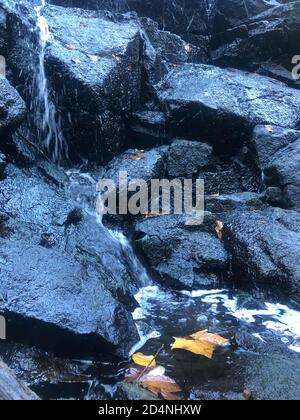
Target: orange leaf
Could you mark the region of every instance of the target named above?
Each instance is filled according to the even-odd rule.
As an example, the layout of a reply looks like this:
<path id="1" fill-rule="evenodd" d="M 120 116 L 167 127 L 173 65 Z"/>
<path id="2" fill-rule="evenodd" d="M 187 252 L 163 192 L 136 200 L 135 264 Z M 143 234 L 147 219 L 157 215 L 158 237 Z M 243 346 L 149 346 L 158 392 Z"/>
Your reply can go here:
<path id="1" fill-rule="evenodd" d="M 137 160 L 141 160 L 145 158 L 145 155 L 143 154 L 136 154 L 134 155 L 128 155 L 127 157 L 128 159 Z"/>

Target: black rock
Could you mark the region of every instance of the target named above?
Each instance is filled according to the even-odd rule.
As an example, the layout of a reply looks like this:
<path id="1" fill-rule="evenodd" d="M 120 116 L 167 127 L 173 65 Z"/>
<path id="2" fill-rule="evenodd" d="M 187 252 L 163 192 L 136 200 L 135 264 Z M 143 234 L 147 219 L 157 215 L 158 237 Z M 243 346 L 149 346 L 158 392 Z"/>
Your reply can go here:
<path id="1" fill-rule="evenodd" d="M 189 178 L 193 178 L 202 170 L 208 167 L 214 163 L 214 160 L 212 156 L 212 147 L 208 144 L 191 141 L 180 139 L 176 139 L 171 145 L 169 149 L 167 164 L 167 171 L 170 178 L 184 177 Z"/>
<path id="2" fill-rule="evenodd" d="M 212 216 L 206 215 L 204 224 L 197 227 L 191 230 L 187 224 L 185 215 L 171 215 L 152 218 L 138 223 L 135 228 L 136 244 L 141 250 L 145 256 L 152 269 L 163 283 L 179 289 L 190 289 L 198 287 L 216 286 L 226 269 L 228 261 L 228 257 L 222 243 L 216 236 L 214 229 L 214 224 L 216 220 Z"/>
<path id="3" fill-rule="evenodd" d="M 91 267 L 79 263 L 67 254 L 22 242 L 7 241 L 2 239 L 0 244 L 1 264 L 1 294 L 0 307 L 8 322 L 9 339 L 13 339 L 21 334 L 28 339 L 45 347 L 52 348 L 59 352 L 74 354 L 78 351 L 95 356 L 105 353 L 109 349 L 121 356 L 126 356 L 137 339 L 137 332 L 131 316 L 121 304 L 117 302 L 99 280 L 99 273 Z"/>
<path id="4" fill-rule="evenodd" d="M 213 61 L 218 65 L 227 66 L 232 66 L 245 69 L 252 69 L 256 64 L 275 59 L 283 54 L 288 54 L 291 62 L 292 56 L 297 54 L 298 49 L 300 32 L 299 27 L 300 5 L 298 1 L 295 1 L 273 7 L 268 9 L 252 17 L 250 12 L 249 17 L 236 26 L 225 31 L 215 35 L 212 40 L 212 46 L 213 50 L 212 57 Z M 243 2 L 239 2 L 241 8 Z M 258 2 L 263 5 L 264 2 Z"/>
<path id="5" fill-rule="evenodd" d="M 0 128 L 1 144 L 3 141 L 3 137 L 7 136 L 13 132 L 21 123 L 25 116 L 26 110 L 25 104 L 24 102 L 16 90 L 11 86 L 7 80 L 0 75 Z"/>
<path id="6" fill-rule="evenodd" d="M 238 283 L 255 285 L 272 289 L 273 293 L 278 292 L 283 294 L 287 294 L 299 296 L 300 290 L 300 276 L 299 265 L 295 256 L 299 254 L 300 248 L 300 215 L 298 212 L 276 208 L 270 208 L 262 211 L 238 211 L 234 212 L 229 215 L 225 224 L 225 229 L 224 238 L 226 247 L 231 255 L 234 277 Z"/>
<path id="7" fill-rule="evenodd" d="M 227 70 L 205 65 L 185 64 L 171 71 L 157 87 L 158 96 L 167 113 L 172 132 L 183 134 L 187 138 L 204 138 L 214 144 L 225 153 L 229 153 L 231 144 L 241 144 L 249 138 L 252 128 L 258 124 L 273 124 L 288 128 L 299 128 L 300 120 L 297 110 L 300 103 L 300 94 L 297 90 L 291 89 L 279 82 L 266 77 L 231 69 Z"/>
<path id="8" fill-rule="evenodd" d="M 269 127 L 259 126 L 255 128 L 253 136 L 253 146 L 254 154 L 258 170 L 262 173 L 264 184 L 268 187 L 279 187 L 282 191 L 282 198 L 278 196 L 276 200 L 283 201 L 282 205 L 296 210 L 300 210 L 300 162 L 299 158 L 300 142 L 300 132 L 295 130 L 288 130 L 281 127 Z"/>

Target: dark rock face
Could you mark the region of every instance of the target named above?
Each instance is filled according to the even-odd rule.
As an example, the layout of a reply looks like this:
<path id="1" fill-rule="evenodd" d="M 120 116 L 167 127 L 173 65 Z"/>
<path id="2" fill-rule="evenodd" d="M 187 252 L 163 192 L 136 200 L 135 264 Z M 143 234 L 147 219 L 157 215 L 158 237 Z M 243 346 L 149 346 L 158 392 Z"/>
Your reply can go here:
<path id="1" fill-rule="evenodd" d="M 290 130 L 279 127 L 273 127 L 269 128 L 264 126 L 259 126 L 255 128 L 253 138 L 253 144 L 258 168 L 262 172 L 264 184 L 268 187 L 278 187 L 282 190 L 283 195 L 286 199 L 286 206 L 296 210 L 300 210 L 300 162 L 299 158 L 300 138 L 300 132 L 295 130 Z"/>
<path id="2" fill-rule="evenodd" d="M 136 243 L 147 259 L 151 268 L 162 282 L 179 289 L 191 289 L 203 286 L 214 286 L 218 285 L 223 273 L 227 270 L 228 257 L 222 243 L 216 236 L 214 229 L 214 224 L 216 220 L 213 215 L 207 217 L 206 222 L 202 225 L 194 229 L 189 228 L 186 224 L 186 217 L 173 215 L 152 218 L 138 223 L 135 228 Z"/>
<path id="3" fill-rule="evenodd" d="M 182 177 L 191 178 L 198 174 L 202 170 L 209 167 L 213 163 L 212 152 L 212 147 L 204 143 L 193 142 L 185 140 L 177 139 L 171 145 L 169 151 L 167 165 L 168 177 L 173 178 Z"/>
<path id="4" fill-rule="evenodd" d="M 10 85 L 8 81 L 0 76 L 0 136 L 6 136 L 12 133 L 20 124 L 25 117 L 26 109 L 24 102 L 16 90 Z"/>
<path id="5" fill-rule="evenodd" d="M 252 13 L 250 13 L 249 17 L 236 26 L 233 27 L 224 32 L 215 35 L 212 40 L 212 47 L 214 51 L 212 55 L 214 62 L 218 65 L 233 66 L 245 69 L 253 68 L 255 64 L 274 59 L 279 56 L 288 54 L 291 62 L 291 57 L 297 53 L 299 34 L 299 23 L 300 5 L 298 1 L 295 1 L 269 8 L 261 13 L 251 17 Z M 255 2 L 261 3 L 264 8 L 263 2 Z"/>
<path id="6" fill-rule="evenodd" d="M 224 238 L 227 250 L 231 253 L 233 271 L 238 282 L 248 281 L 257 285 L 266 285 L 275 291 L 276 289 L 286 293 L 299 295 L 300 287 L 300 276 L 299 265 L 295 256 L 299 254 L 300 248 L 300 216 L 298 212 L 272 208 L 263 211 L 253 212 L 232 212 L 228 218 L 226 226 L 226 234 Z"/>
<path id="7" fill-rule="evenodd" d="M 7 165 L 5 171 L 5 179 L 1 181 L 1 193 L 0 206 L 4 217 L 1 221 L 2 252 L 7 258 L 1 269 L 3 279 L 1 295 L 3 299 L 2 307 L 12 319 L 11 329 L 18 339 L 19 328 L 30 328 L 30 323 L 37 323 L 37 329 L 52 338 L 45 342 L 45 346 L 60 352 L 64 349 L 70 353 L 74 344 L 74 351 L 83 345 L 86 352 L 96 356 L 97 350 L 93 343 L 98 343 L 99 352 L 108 348 L 123 356 L 138 339 L 131 315 L 125 308 L 134 308 L 135 303 L 133 296 L 141 279 L 135 279 L 130 261 L 120 244 L 100 223 L 85 210 L 85 205 L 94 210 L 95 202 L 96 184 L 84 186 L 75 183 L 67 196 L 64 189 L 58 189 L 55 183 L 49 184 L 48 169 L 46 174 L 37 169 L 20 170 L 12 165 Z M 29 282 L 21 300 L 14 299 L 13 295 L 25 282 Z M 70 347 L 63 341 L 53 339 L 51 331 L 56 331 L 59 337 L 67 335 L 70 342 Z M 71 199 L 73 195 L 83 201 L 77 203 Z M 44 309 L 47 304 L 52 307 L 48 312 Z M 90 203 L 84 203 L 85 196 L 89 197 Z M 36 306 L 31 306 L 30 302 L 36 302 Z M 32 262 L 28 266 L 26 258 Z M 57 305 L 51 304 L 53 298 Z M 10 289 L 11 295 L 5 294 Z"/>
<path id="8" fill-rule="evenodd" d="M 111 295 L 103 286 L 99 280 L 99 274 L 92 268 L 80 264 L 70 257 L 61 253 L 38 246 L 29 245 L 25 243 L 2 240 L 0 244 L 2 289 L 1 309 L 8 319 L 14 319 L 14 323 L 11 329 L 11 337 L 14 333 L 13 329 L 18 323 L 18 318 L 32 320 L 27 327 L 29 331 L 36 324 L 35 331 L 41 328 L 44 332 L 52 327 L 57 335 L 56 340 L 58 340 L 61 333 L 70 339 L 70 351 L 76 351 L 76 344 L 72 350 L 72 344 L 76 343 L 85 342 L 87 354 L 92 350 L 94 357 L 99 352 L 105 351 L 109 345 L 120 355 L 126 355 L 130 349 L 132 342 L 138 338 L 133 321 L 128 313 Z M 45 345 L 62 348 L 62 343 L 49 343 L 52 341 L 51 334 L 47 334 L 48 341 Z M 32 331 L 31 338 L 38 340 L 39 331 L 36 336 Z M 26 330 L 26 322 L 22 321 L 22 325 Z M 64 350 L 68 350 L 66 342 Z"/>
<path id="9" fill-rule="evenodd" d="M 91 155 L 86 157 L 98 160 L 106 159 L 122 147 L 124 141 L 122 127 L 122 113 L 135 110 L 138 105 L 140 97 L 141 72 L 140 57 L 141 39 L 139 33 L 139 23 L 133 18 L 120 16 L 117 20 L 107 14 L 99 12 L 80 11 L 76 9 L 61 10 L 49 7 L 46 11 L 46 17 L 49 23 L 50 30 L 56 42 L 49 45 L 47 53 L 46 64 L 49 70 L 49 75 L 57 92 L 63 92 L 61 99 L 62 107 L 69 110 L 73 109 L 70 116 L 71 123 L 64 122 L 68 139 L 72 147 L 72 138 L 79 155 L 84 156 L 87 149 L 92 151 Z M 69 45 L 74 45 L 74 50 L 70 51 Z M 79 34 L 78 25 L 82 28 Z M 85 141 L 91 141 L 89 146 Z M 81 139 L 85 139 L 84 145 Z"/>
<path id="10" fill-rule="evenodd" d="M 18 380 L 10 369 L 0 360 L 0 400 L 31 400 L 39 400 L 38 396 L 34 393 L 22 382 Z"/>
<path id="11" fill-rule="evenodd" d="M 226 150 L 230 144 L 243 144 L 243 141 L 249 137 L 252 129 L 257 124 L 272 124 L 290 128 L 298 128 L 300 121 L 297 110 L 300 104 L 300 95 L 298 91 L 289 88 L 285 85 L 269 78 L 236 70 L 227 70 L 205 65 L 185 64 L 175 69 L 167 75 L 161 83 L 157 85 L 157 94 L 169 117 L 169 123 L 174 133 L 182 133 L 188 137 L 197 139 L 201 136 Z"/>
<path id="12" fill-rule="evenodd" d="M 94 10 L 108 10 L 114 12 L 124 12 L 128 11 L 128 4 L 127 0 L 50 0 L 49 3 L 50 4 L 61 6 L 68 7 L 84 8 Z"/>

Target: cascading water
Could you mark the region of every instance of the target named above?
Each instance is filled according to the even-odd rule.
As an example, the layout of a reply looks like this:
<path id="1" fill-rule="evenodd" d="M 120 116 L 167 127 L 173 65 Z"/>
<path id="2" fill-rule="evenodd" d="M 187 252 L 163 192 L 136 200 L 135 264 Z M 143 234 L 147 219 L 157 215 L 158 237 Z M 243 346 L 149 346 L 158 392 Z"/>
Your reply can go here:
<path id="1" fill-rule="evenodd" d="M 46 5 L 46 0 L 41 0 L 41 4 L 35 7 L 35 10 L 37 18 L 37 28 L 39 35 L 39 51 L 38 66 L 35 77 L 33 93 L 32 110 L 34 117 L 34 122 L 37 132 L 38 138 L 41 148 L 47 151 L 52 160 L 58 163 L 63 159 L 68 157 L 68 148 L 61 129 L 61 119 L 56 110 L 56 108 L 50 97 L 48 82 L 46 75 L 45 64 L 45 55 L 47 43 L 51 38 L 48 24 L 46 19 L 43 15 L 43 11 Z"/>

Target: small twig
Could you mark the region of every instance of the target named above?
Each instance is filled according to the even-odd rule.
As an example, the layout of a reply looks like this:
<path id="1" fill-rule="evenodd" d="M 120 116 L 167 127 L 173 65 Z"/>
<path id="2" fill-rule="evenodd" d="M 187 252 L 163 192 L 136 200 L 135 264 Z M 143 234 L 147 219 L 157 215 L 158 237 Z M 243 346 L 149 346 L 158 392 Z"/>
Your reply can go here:
<path id="1" fill-rule="evenodd" d="M 18 136 L 27 143 L 34 148 L 49 162 L 51 162 L 51 161 L 43 151 L 35 144 L 29 140 L 24 136 L 21 133 L 17 132 L 16 135 Z"/>
<path id="2" fill-rule="evenodd" d="M 144 374 L 151 365 L 153 362 L 163 349 L 164 347 L 164 343 L 155 354 L 146 367 L 145 367 L 137 378 L 136 381 L 136 383 L 138 383 Z"/>

